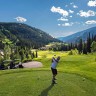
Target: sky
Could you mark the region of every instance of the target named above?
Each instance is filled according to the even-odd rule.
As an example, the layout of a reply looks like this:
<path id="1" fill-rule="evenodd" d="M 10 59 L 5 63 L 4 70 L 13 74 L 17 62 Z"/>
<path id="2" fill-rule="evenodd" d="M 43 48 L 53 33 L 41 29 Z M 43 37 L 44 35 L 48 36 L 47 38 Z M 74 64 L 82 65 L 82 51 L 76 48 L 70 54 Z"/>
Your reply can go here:
<path id="1" fill-rule="evenodd" d="M 96 26 L 96 0 L 0 0 L 0 22 L 15 22 L 27 24 L 33 27 L 35 27 L 42 30 L 47 33 L 54 37 L 64 37 L 89 28 Z"/>

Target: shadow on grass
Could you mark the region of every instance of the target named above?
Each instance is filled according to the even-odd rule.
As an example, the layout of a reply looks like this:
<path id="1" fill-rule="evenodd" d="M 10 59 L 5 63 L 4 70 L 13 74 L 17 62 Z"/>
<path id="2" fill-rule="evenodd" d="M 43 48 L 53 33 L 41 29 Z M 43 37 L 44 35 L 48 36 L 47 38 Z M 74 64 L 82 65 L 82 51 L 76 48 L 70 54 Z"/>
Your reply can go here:
<path id="1" fill-rule="evenodd" d="M 55 84 L 51 84 L 48 88 L 44 89 L 39 96 L 48 96 L 48 92 L 51 90 L 54 85 Z"/>

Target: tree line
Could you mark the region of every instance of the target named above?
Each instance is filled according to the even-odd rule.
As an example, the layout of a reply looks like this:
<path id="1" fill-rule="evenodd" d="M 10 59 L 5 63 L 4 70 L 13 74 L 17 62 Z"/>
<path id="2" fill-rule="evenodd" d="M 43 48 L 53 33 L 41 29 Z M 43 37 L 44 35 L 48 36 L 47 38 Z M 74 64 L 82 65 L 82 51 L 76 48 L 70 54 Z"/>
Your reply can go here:
<path id="1" fill-rule="evenodd" d="M 49 50 L 58 51 L 70 51 L 72 49 L 77 49 L 79 54 L 84 53 L 82 54 L 92 53 L 90 52 L 95 52 L 96 50 L 96 34 L 95 36 L 91 35 L 93 36 L 90 36 L 90 32 L 87 37 L 87 40 L 85 41 L 82 40 L 82 38 L 78 41 L 80 42 L 74 43 L 68 43 L 70 44 L 64 43 L 51 43 L 49 49 Z"/>
<path id="2" fill-rule="evenodd" d="M 0 69 L 7 69 L 8 67 L 11 63 L 12 62 L 16 65 L 20 63 L 18 62 L 23 62 L 21 63 L 31 61 L 34 59 L 32 58 L 37 58 L 38 56 L 38 54 L 37 50 L 32 50 L 32 49 L 28 47 L 14 46 L 6 43 L 5 45 L 4 43 L 4 49 L 0 54 Z"/>
<path id="3" fill-rule="evenodd" d="M 77 48 L 79 52 L 80 55 L 82 53 L 85 54 L 89 53 L 94 52 L 96 51 L 96 34 L 94 37 L 93 34 L 91 38 L 90 34 L 91 33 L 89 33 L 86 41 L 84 43 L 81 38 L 79 42 L 79 43 L 77 47 Z"/>

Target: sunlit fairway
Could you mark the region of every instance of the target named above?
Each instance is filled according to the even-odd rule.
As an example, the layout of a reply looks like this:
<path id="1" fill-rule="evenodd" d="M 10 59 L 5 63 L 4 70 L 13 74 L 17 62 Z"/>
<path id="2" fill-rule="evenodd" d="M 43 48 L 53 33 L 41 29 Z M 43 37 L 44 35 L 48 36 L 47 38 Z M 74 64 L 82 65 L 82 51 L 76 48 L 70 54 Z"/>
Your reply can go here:
<path id="1" fill-rule="evenodd" d="M 89 78 L 93 80 L 96 80 L 96 53 L 92 54 L 85 55 L 81 55 L 75 54 L 75 51 L 74 54 L 76 55 L 68 55 L 69 52 L 62 52 L 64 51 L 59 52 L 47 51 L 39 51 L 38 54 L 39 54 L 39 58 L 35 59 L 36 60 L 41 61 L 43 63 L 44 67 L 44 69 L 49 69 L 49 68 L 51 64 L 51 59 L 54 55 L 55 53 L 56 55 L 61 57 L 61 59 L 58 65 L 58 70 L 63 72 L 72 73 L 84 76 L 87 78 Z"/>
<path id="2" fill-rule="evenodd" d="M 68 52 L 62 52 L 44 51 L 38 51 L 38 56 L 40 57 L 33 59 L 43 63 L 43 67 L 42 68 L 26 69 L 16 69 L 10 70 L 0 71 L 0 96 L 96 96 L 96 62 L 95 57 L 96 59 L 96 54 L 80 55 L 74 54 L 76 55 L 68 55 Z M 61 56 L 61 59 L 59 63 L 57 68 L 58 70 L 57 80 L 57 84 L 53 85 L 51 85 L 52 74 L 51 73 L 50 67 L 51 63 L 51 59 L 54 55 L 55 53 L 57 56 Z"/>

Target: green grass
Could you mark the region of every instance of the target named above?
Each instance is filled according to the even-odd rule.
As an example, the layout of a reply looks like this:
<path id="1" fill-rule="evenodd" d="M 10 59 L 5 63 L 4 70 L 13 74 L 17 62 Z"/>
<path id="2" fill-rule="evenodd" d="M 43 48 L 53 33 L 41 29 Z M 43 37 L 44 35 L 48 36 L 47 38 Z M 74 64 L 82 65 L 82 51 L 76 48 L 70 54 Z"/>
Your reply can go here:
<path id="1" fill-rule="evenodd" d="M 16 70 L 14 71 L 12 71 L 14 72 L 6 75 L 2 74 L 0 77 L 0 96 L 82 96 L 80 95 L 85 96 L 96 96 L 96 82 L 94 82 L 83 77 L 75 75 L 74 73 L 73 75 L 71 74 L 61 72 L 59 72 L 57 77 L 58 81 L 57 79 L 58 84 L 52 85 L 51 84 L 51 78 L 52 76 L 51 71 L 44 71 L 28 70 L 30 71 L 26 70 L 17 70 L 17 72 L 16 74 Z"/>
<path id="2" fill-rule="evenodd" d="M 43 68 L 23 69 L 8 70 L 0 71 L 0 96 L 96 96 L 96 62 L 95 57 L 96 59 L 96 53 L 92 54 L 84 55 L 68 55 L 69 52 L 61 52 L 43 51 L 39 51 L 38 53 L 39 57 L 34 59 L 43 63 Z M 57 68 L 59 72 L 58 71 L 57 80 L 58 84 L 52 86 L 51 83 L 52 76 L 50 68 L 51 64 L 51 58 L 52 58 L 54 54 L 61 57 L 61 59 L 59 63 Z"/>
<path id="3" fill-rule="evenodd" d="M 96 57 L 96 53 L 92 54 L 84 55 L 68 55 L 68 52 L 59 52 L 45 51 L 42 52 L 41 50 L 38 54 L 39 54 L 39 58 L 35 59 L 36 60 L 37 60 L 43 63 L 45 69 L 48 69 L 49 68 L 51 64 L 51 60 L 52 56 L 54 56 L 55 53 L 57 56 L 61 56 L 61 59 L 58 65 L 58 70 L 63 72 L 72 73 L 84 76 L 87 78 L 92 79 L 90 80 L 95 80 L 96 82 L 96 63 L 95 59 Z M 45 57 L 42 56 L 44 55 Z"/>

